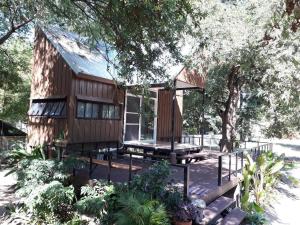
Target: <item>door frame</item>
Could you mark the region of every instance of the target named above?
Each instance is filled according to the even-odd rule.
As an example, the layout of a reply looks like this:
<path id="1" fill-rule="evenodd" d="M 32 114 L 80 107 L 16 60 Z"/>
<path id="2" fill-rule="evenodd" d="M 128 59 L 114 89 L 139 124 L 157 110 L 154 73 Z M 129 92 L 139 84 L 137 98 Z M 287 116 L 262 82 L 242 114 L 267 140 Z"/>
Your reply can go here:
<path id="1" fill-rule="evenodd" d="M 154 100 L 154 126 L 153 135 L 153 139 L 149 140 L 144 140 L 142 141 L 148 142 L 152 142 L 156 143 L 157 139 L 157 122 L 158 104 L 158 90 L 154 89 L 156 90 L 151 90 L 151 91 L 156 93 L 156 98 L 150 97 L 150 99 Z M 125 106 L 123 118 L 124 118 L 123 125 L 124 132 L 123 135 L 123 142 L 125 142 L 126 131 L 126 127 L 127 123 L 126 124 L 127 106 L 127 96 L 138 97 L 140 100 L 140 109 L 142 108 L 143 100 L 143 96 L 139 95 L 136 95 L 128 92 L 128 90 L 126 90 L 125 93 Z M 141 129 L 142 117 L 143 116 L 139 115 L 139 129 L 138 140 L 131 140 L 134 141 L 141 141 Z"/>

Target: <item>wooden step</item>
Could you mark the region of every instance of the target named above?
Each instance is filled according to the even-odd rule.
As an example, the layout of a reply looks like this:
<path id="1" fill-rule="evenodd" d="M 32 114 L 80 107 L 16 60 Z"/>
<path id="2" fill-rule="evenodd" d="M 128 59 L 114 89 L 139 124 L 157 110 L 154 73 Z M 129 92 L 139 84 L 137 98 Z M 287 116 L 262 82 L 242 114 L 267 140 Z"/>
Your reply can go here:
<path id="1" fill-rule="evenodd" d="M 199 198 L 205 201 L 207 205 L 211 203 L 218 198 L 223 195 L 230 190 L 238 185 L 239 181 L 239 179 L 233 176 L 230 181 L 225 182 L 221 185 L 223 186 L 216 186 L 215 188 L 205 189 L 201 191 L 200 190 L 196 193 L 191 193 L 191 196 L 189 196 L 193 199 L 197 199 Z M 200 194 L 197 194 L 198 193 Z"/>
<path id="2" fill-rule="evenodd" d="M 222 212 L 233 204 L 234 204 L 235 201 L 231 198 L 221 196 L 206 207 L 203 211 L 204 218 L 203 220 L 203 224 L 208 224 L 212 222 L 218 218 Z"/>
<path id="3" fill-rule="evenodd" d="M 226 216 L 221 222 L 220 225 L 237 225 L 241 224 L 241 223 L 246 216 L 246 212 L 242 211 L 240 208 L 236 208 L 234 209 L 227 215 Z"/>

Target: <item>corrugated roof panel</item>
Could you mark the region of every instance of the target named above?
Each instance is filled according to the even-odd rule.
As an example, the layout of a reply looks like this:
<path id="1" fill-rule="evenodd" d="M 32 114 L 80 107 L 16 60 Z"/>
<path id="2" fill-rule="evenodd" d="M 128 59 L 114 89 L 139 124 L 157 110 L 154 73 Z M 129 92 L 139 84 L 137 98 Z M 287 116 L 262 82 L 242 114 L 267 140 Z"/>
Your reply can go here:
<path id="1" fill-rule="evenodd" d="M 57 27 L 46 28 L 41 28 L 49 40 L 59 52 L 69 65 L 76 74 L 82 73 L 85 74 L 99 77 L 112 80 L 116 77 L 115 72 L 112 68 L 112 73 L 109 73 L 107 69 L 108 63 L 104 57 L 105 55 L 105 51 L 101 52 L 101 49 L 90 49 L 90 47 L 84 43 L 85 39 L 74 33 L 64 31 Z"/>

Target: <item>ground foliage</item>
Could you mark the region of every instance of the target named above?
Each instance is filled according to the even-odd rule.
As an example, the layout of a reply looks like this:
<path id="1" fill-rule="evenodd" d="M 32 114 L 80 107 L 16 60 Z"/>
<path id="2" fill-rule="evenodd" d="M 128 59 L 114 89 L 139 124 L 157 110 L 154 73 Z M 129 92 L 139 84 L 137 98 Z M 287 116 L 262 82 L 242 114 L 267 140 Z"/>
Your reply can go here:
<path id="1" fill-rule="evenodd" d="M 16 216 L 25 214 L 32 224 L 84 224 L 91 222 L 102 224 L 149 224 L 153 225 L 170 224 L 170 213 L 174 212 L 174 208 L 182 202 L 182 196 L 177 190 L 171 189 L 166 181 L 170 172 L 168 163 L 164 161 L 153 164 L 149 169 L 151 172 L 147 172 L 134 178 L 134 181 L 130 185 L 126 184 L 112 184 L 102 180 L 96 181 L 90 181 L 88 185 L 82 186 L 80 195 L 76 197 L 71 170 L 83 164 L 80 162 L 74 162 L 74 159 L 67 159 L 63 161 L 51 160 L 45 160 L 40 153 L 40 148 L 36 148 L 31 153 L 19 148 L 14 151 L 11 155 L 15 158 L 12 162 L 13 167 L 12 172 L 16 173 L 17 177 L 16 193 L 22 200 L 15 212 L 18 212 Z M 154 182 L 156 178 L 158 182 Z"/>
<path id="2" fill-rule="evenodd" d="M 248 213 L 248 222 L 251 224 L 264 224 L 267 222 L 264 216 L 264 210 L 268 205 L 268 198 L 270 198 L 273 189 L 279 181 L 284 172 L 284 168 L 290 165 L 284 162 L 284 155 L 278 155 L 271 151 L 261 153 L 257 158 L 252 158 L 251 154 L 246 154 L 246 164 L 243 170 L 243 174 L 242 193 L 241 203 L 242 209 Z"/>

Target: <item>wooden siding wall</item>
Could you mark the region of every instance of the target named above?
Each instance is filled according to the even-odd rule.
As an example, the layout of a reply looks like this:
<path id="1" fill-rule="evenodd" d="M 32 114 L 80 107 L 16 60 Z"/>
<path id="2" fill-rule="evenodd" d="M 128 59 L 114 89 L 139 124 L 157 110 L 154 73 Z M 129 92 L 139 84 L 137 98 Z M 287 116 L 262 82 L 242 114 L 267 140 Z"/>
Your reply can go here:
<path id="1" fill-rule="evenodd" d="M 72 71 L 57 51 L 47 39 L 43 33 L 39 30 L 36 34 L 34 53 L 34 61 L 32 73 L 31 94 L 31 99 L 58 97 L 68 96 L 69 95 L 72 77 Z M 36 117 L 29 117 L 28 136 L 28 140 L 31 145 L 42 144 L 46 142 L 50 142 L 59 135 L 59 133 L 63 131 L 67 136 L 68 134 L 66 123 L 66 119 L 59 119 Z"/>
<path id="2" fill-rule="evenodd" d="M 158 107 L 157 128 L 157 140 L 164 141 L 170 140 L 170 139 L 172 135 L 172 129 L 171 131 L 172 125 L 171 123 L 172 119 L 172 91 L 164 90 L 160 90 L 158 96 Z M 176 139 L 180 140 L 182 133 L 182 100 L 182 92 L 178 92 L 176 93 L 177 97 L 175 111 L 175 135 Z"/>
<path id="3" fill-rule="evenodd" d="M 110 81 L 105 82 L 104 79 L 93 80 L 90 76 L 81 75 L 80 77 L 76 75 L 66 63 L 62 57 L 47 39 L 41 31 L 37 31 L 34 52 L 34 60 L 32 81 L 31 88 L 31 99 L 63 97 L 66 96 L 67 102 L 67 119 L 57 119 L 41 117 L 29 117 L 28 135 L 29 143 L 32 145 L 47 143 L 51 143 L 62 131 L 69 143 L 83 143 L 113 141 L 121 141 L 123 124 L 123 118 L 119 120 L 100 120 L 76 119 L 77 102 L 77 98 L 115 104 L 123 104 L 124 95 L 124 91 L 120 90 Z M 123 117 L 123 107 L 120 107 L 120 115 Z"/>
<path id="4" fill-rule="evenodd" d="M 71 99 L 69 107 L 70 108 L 68 116 L 68 125 L 70 134 L 69 137 L 69 143 L 95 142 L 112 141 L 122 141 L 123 115 L 123 111 L 124 92 L 116 87 L 116 85 L 109 83 L 100 82 L 92 80 L 75 78 L 72 82 L 72 88 Z M 121 120 L 103 120 L 77 119 L 76 116 L 77 99 L 81 99 L 92 100 L 99 102 L 109 103 L 117 105 L 120 104 L 120 110 Z"/>

